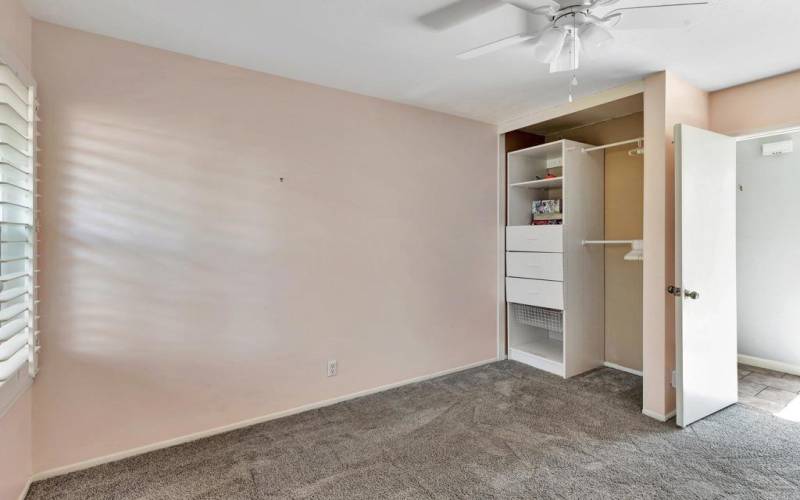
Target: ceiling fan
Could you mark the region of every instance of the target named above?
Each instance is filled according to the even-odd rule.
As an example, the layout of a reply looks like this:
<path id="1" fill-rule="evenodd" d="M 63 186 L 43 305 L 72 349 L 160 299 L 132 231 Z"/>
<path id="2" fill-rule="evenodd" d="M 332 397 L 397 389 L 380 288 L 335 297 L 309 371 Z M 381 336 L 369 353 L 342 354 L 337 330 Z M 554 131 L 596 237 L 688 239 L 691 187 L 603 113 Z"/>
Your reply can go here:
<path id="1" fill-rule="evenodd" d="M 531 15 L 545 17 L 547 24 L 541 29 L 519 33 L 469 50 L 457 55 L 462 59 L 470 59 L 528 41 L 533 41 L 533 55 L 539 62 L 550 64 L 550 72 L 574 71 L 578 68 L 581 49 L 600 47 L 614 39 L 612 29 L 632 29 L 644 27 L 669 27 L 667 21 L 679 19 L 682 24 L 695 13 L 696 7 L 709 4 L 709 1 L 687 1 L 675 3 L 628 6 L 628 1 L 620 5 L 621 0 L 461 0 L 421 17 L 420 22 L 436 29 L 446 29 L 490 10 L 508 4 L 516 7 Z M 634 22 L 628 24 L 629 17 Z"/>

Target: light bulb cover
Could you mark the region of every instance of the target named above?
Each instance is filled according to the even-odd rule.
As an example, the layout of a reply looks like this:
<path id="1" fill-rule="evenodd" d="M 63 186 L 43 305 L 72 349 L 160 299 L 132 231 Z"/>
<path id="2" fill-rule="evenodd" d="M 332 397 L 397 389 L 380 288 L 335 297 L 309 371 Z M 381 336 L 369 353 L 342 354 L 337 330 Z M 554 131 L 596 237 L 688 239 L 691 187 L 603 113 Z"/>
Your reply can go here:
<path id="1" fill-rule="evenodd" d="M 566 30 L 560 28 L 552 27 L 544 32 L 539 38 L 538 42 L 534 48 L 534 56 L 536 60 L 545 63 L 552 63 L 558 56 L 564 46 L 567 35 Z"/>
<path id="2" fill-rule="evenodd" d="M 599 47 L 608 43 L 614 40 L 613 35 L 603 26 L 597 23 L 591 22 L 582 26 L 579 31 L 579 36 L 584 45 L 588 47 Z"/>
<path id="3" fill-rule="evenodd" d="M 577 70 L 579 66 L 580 46 L 580 40 L 577 36 L 571 35 L 566 38 L 566 39 L 560 52 L 550 65 L 550 72 L 552 73 Z"/>

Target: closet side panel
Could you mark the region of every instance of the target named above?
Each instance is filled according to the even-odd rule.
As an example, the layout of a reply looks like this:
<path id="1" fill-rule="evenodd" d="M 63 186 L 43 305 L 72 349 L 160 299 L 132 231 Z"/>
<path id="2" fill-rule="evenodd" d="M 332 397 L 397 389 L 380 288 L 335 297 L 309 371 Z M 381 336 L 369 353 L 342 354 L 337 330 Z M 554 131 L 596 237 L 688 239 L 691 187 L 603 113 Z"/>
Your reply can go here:
<path id="1" fill-rule="evenodd" d="M 602 239 L 604 232 L 603 210 L 604 156 L 602 150 L 584 154 L 578 145 L 568 143 L 564 164 L 564 209 L 565 297 L 564 352 L 565 376 L 571 377 L 602 365 L 604 358 L 604 327 L 603 250 L 599 247 L 584 247 L 581 241 Z"/>

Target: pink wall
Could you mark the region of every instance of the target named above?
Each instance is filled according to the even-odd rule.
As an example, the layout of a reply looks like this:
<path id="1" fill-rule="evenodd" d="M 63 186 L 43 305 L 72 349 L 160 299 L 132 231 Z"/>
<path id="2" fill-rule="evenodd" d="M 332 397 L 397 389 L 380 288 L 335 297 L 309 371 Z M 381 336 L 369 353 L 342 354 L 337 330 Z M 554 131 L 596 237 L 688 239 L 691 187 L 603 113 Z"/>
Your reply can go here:
<path id="1" fill-rule="evenodd" d="M 644 130 L 645 144 L 644 167 L 644 210 L 643 233 L 646 257 L 643 263 L 643 409 L 646 414 L 664 420 L 667 414 L 663 381 L 663 374 L 666 366 L 665 339 L 666 318 L 667 311 L 664 302 L 663 284 L 666 280 L 666 212 L 667 208 L 666 189 L 666 139 L 665 134 L 666 112 L 665 106 L 667 77 L 665 71 L 651 76 L 645 80 L 644 107 Z"/>
<path id="2" fill-rule="evenodd" d="M 25 68 L 30 69 L 32 52 L 31 43 L 32 20 L 23 6 L 21 0 L 0 0 L 0 45 L 5 52 L 12 54 L 15 59 L 14 63 L 18 63 L 24 66 Z"/>
<path id="3" fill-rule="evenodd" d="M 0 500 L 14 500 L 18 499 L 30 479 L 32 472 L 31 429 L 31 391 L 27 390 L 0 419 Z"/>
<path id="4" fill-rule="evenodd" d="M 675 392 L 671 385 L 671 373 L 675 366 L 675 299 L 665 293 L 665 287 L 673 281 L 675 271 L 674 236 L 675 225 L 674 210 L 674 124 L 682 123 L 703 128 L 709 128 L 709 97 L 707 93 L 692 86 L 669 72 L 661 72 L 646 79 L 645 106 L 645 209 L 644 238 L 647 243 L 643 275 L 643 362 L 644 382 L 643 407 L 648 414 L 666 419 L 675 409 Z"/>
<path id="5" fill-rule="evenodd" d="M 710 97 L 710 125 L 712 130 L 732 135 L 738 135 L 773 130 L 783 128 L 800 126 L 800 70 L 791 73 L 753 82 L 712 93 Z"/>
<path id="6" fill-rule="evenodd" d="M 494 358 L 496 354 L 496 136 L 494 126 L 218 64 L 38 22 L 34 23 L 34 71 L 39 82 L 43 133 L 41 278 L 43 349 L 34 394 L 34 468 L 43 471 L 374 387 Z M 326 359 L 338 358 L 339 376 L 326 379 Z"/>
<path id="7" fill-rule="evenodd" d="M 4 414 L 0 414 L 0 500 L 16 500 L 25 488 L 32 472 L 32 450 L 31 421 L 32 417 L 31 390 L 23 394 L 16 401 Z M 31 19 L 18 0 L 0 0 L 0 55 L 16 66 L 29 70 L 31 63 Z"/>

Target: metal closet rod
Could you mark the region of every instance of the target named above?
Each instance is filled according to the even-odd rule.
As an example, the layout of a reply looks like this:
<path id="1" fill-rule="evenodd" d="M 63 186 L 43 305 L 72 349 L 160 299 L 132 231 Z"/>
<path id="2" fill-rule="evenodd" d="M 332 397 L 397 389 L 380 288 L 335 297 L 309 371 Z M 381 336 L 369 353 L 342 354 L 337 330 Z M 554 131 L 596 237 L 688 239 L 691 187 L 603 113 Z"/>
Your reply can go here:
<path id="1" fill-rule="evenodd" d="M 614 147 L 627 144 L 643 142 L 645 137 L 640 137 L 634 139 L 626 140 L 604 145 L 585 148 L 582 148 L 581 152 L 585 153 L 598 150 Z"/>
<path id="2" fill-rule="evenodd" d="M 581 245 L 621 245 L 628 244 L 632 245 L 637 241 L 642 241 L 640 240 L 583 240 Z"/>

